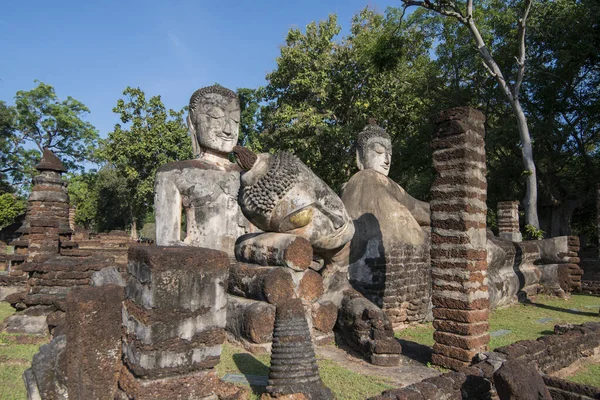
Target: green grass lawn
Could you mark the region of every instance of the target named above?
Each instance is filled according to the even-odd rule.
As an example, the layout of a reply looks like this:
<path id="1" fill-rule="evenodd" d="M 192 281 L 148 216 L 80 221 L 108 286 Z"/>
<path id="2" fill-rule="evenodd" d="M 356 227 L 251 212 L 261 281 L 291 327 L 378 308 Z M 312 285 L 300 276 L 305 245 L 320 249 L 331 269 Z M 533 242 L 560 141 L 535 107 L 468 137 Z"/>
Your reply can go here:
<path id="1" fill-rule="evenodd" d="M 366 376 L 349 370 L 332 361 L 324 359 L 317 359 L 320 375 L 325 385 L 333 391 L 338 399 L 359 400 L 379 394 L 383 391 L 394 387 L 387 382 L 386 377 Z M 218 376 L 222 377 L 227 373 L 269 376 L 270 354 L 253 355 L 238 347 L 227 343 L 223 347 L 220 364 L 216 367 Z M 258 399 L 264 391 L 264 387 L 256 386 L 251 386 L 251 399 Z"/>
<path id="2" fill-rule="evenodd" d="M 30 366 L 33 355 L 37 353 L 38 349 L 41 344 L 47 343 L 48 338 L 29 335 L 17 335 L 5 333 L 0 333 L 0 399 L 7 400 L 16 400 L 27 399 L 24 383 L 21 376 L 24 371 Z M 14 309 L 7 302 L 0 302 L 0 322 L 13 313 Z"/>
<path id="3" fill-rule="evenodd" d="M 600 364 L 590 364 L 580 369 L 573 375 L 565 379 L 569 380 L 577 383 L 599 387 L 600 387 Z"/>
<path id="4" fill-rule="evenodd" d="M 491 336 L 490 349 L 504 346 L 517 341 L 528 339 L 535 339 L 543 335 L 552 334 L 554 325 L 564 323 L 580 324 L 591 321 L 599 322 L 598 309 L 600 305 L 600 297 L 581 295 L 573 295 L 570 299 L 566 300 L 543 295 L 538 295 L 531 301 L 538 306 L 519 304 L 492 311 L 490 318 L 490 333 L 502 330 L 508 330 L 512 332 L 497 337 Z M 396 337 L 429 346 L 434 345 L 432 324 L 431 323 L 408 328 L 396 332 Z M 547 321 L 537 322 L 544 319 Z"/>

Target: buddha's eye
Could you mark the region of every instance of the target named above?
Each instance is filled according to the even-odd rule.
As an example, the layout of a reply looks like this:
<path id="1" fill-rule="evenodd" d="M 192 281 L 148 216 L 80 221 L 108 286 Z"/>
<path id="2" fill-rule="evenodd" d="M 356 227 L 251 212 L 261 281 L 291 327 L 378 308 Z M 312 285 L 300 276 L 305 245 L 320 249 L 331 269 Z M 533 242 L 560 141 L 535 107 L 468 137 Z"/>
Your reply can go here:
<path id="1" fill-rule="evenodd" d="M 378 143 L 376 143 L 373 147 L 372 149 L 378 154 L 384 154 L 386 150 L 385 147 Z"/>

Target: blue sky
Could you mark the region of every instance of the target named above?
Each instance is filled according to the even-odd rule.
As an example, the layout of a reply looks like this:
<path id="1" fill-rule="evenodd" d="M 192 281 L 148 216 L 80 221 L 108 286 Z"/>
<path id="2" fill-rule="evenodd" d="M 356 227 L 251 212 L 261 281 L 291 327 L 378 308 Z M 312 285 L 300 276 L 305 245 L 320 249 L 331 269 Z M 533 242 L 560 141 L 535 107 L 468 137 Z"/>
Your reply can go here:
<path id="1" fill-rule="evenodd" d="M 195 89 L 217 82 L 232 89 L 240 87 L 257 87 L 266 83 L 264 75 L 273 70 L 286 34 L 290 28 L 303 28 L 312 21 L 324 20 L 331 13 L 336 13 L 344 33 L 348 30 L 352 16 L 367 6 L 381 12 L 388 6 L 400 6 L 400 0 L 331 0 L 283 1 L 267 0 L 245 1 L 88 1 L 19 1 L 4 1 L 0 18 L 0 99 L 12 104 L 16 91 L 35 87 L 34 78 L 54 86 L 60 99 L 71 96 L 87 105 L 91 111 L 87 118 L 105 137 L 119 119 L 111 111 L 126 86 L 139 87 L 149 96 L 160 94 L 167 107 L 178 109 L 184 106 Z"/>

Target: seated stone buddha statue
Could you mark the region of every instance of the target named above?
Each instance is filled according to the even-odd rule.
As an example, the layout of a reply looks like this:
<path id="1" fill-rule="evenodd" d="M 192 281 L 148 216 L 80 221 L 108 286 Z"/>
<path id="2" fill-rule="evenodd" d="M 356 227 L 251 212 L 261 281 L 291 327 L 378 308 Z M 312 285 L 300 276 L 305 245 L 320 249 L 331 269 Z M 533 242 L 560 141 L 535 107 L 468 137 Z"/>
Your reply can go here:
<path id="1" fill-rule="evenodd" d="M 385 311 L 395 327 L 408 322 L 421 320 L 425 317 L 429 303 L 430 286 L 429 269 L 429 239 L 428 228 L 430 221 L 429 204 L 412 197 L 399 185 L 387 176 L 390 169 L 392 153 L 391 137 L 380 127 L 372 120 L 356 138 L 356 159 L 359 170 L 344 187 L 342 200 L 355 225 L 356 234 L 351 243 L 349 269 L 350 281 L 355 288 Z"/>
<path id="2" fill-rule="evenodd" d="M 240 117 L 240 108 L 238 96 L 232 90 L 216 85 L 199 89 L 191 96 L 187 121 L 190 133 L 195 158 L 191 160 L 179 161 L 166 164 L 158 169 L 155 184 L 156 240 L 157 245 L 189 245 L 222 250 L 232 257 L 235 242 L 238 237 L 251 231 L 251 225 L 242 214 L 237 201 L 240 184 L 240 169 L 236 164 L 229 161 L 228 155 L 237 143 Z M 182 209 L 185 213 L 186 231 L 185 238 L 181 241 Z"/>

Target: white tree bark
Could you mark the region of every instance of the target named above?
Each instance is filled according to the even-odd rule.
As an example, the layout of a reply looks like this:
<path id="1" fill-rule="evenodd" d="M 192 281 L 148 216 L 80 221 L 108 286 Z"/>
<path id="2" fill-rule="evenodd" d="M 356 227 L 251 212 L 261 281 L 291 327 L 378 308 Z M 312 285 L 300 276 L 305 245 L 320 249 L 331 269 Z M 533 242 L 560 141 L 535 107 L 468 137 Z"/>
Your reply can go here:
<path id="1" fill-rule="evenodd" d="M 525 35 L 526 23 L 532 4 L 532 0 L 524 0 L 524 9 L 520 19 L 518 28 L 519 50 L 517 61 L 519 67 L 515 82 L 512 86 L 506 81 L 502 72 L 487 48 L 473 18 L 473 0 L 468 0 L 466 6 L 466 14 L 462 11 L 455 1 L 438 1 L 434 2 L 427 0 L 421 1 L 401 0 L 405 7 L 418 6 L 438 13 L 445 16 L 454 18 L 469 29 L 477 47 L 480 56 L 487 70 L 496 80 L 511 106 L 515 115 L 522 145 L 522 156 L 526 181 L 526 193 L 523 203 L 525 211 L 525 220 L 527 225 L 531 225 L 539 230 L 539 221 L 537 211 L 537 177 L 533 154 L 532 144 L 526 117 L 521 106 L 519 99 L 520 88 L 524 77 L 526 56 L 525 51 Z"/>

